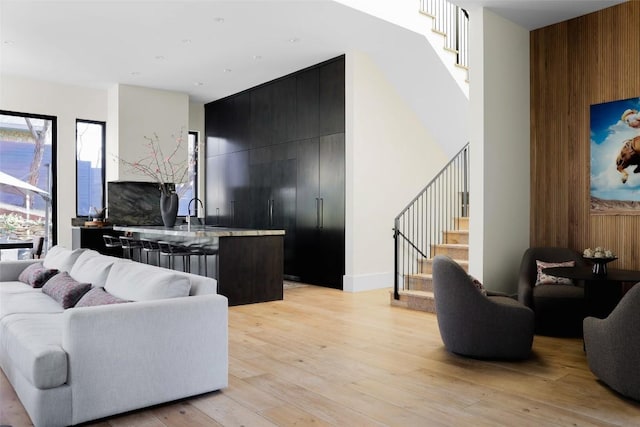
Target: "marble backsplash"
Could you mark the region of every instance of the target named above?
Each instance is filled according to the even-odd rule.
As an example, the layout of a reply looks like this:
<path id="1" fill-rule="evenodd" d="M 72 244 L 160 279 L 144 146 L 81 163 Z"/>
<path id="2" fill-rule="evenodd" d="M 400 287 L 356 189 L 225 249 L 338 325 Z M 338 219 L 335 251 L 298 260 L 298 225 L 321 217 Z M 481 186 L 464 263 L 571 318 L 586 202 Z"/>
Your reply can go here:
<path id="1" fill-rule="evenodd" d="M 110 224 L 117 225 L 163 225 L 159 204 L 160 192 L 156 182 L 112 181 L 107 183 L 107 219 Z"/>

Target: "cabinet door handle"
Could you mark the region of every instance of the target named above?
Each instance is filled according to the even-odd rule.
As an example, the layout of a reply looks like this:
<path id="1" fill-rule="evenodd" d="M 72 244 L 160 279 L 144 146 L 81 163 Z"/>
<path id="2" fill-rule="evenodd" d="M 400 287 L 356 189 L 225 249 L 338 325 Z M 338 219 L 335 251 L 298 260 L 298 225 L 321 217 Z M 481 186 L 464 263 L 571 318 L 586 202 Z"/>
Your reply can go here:
<path id="1" fill-rule="evenodd" d="M 320 199 L 318 198 L 316 198 L 316 228 L 320 228 Z"/>
<path id="2" fill-rule="evenodd" d="M 215 221 L 217 226 L 219 224 L 220 218 L 220 208 L 216 208 L 216 219 Z"/>
<path id="3" fill-rule="evenodd" d="M 269 226 L 273 226 L 273 215 L 274 201 L 275 200 L 271 199 L 269 200 L 268 201 L 268 208 L 269 222 Z"/>
<path id="4" fill-rule="evenodd" d="M 320 229 L 323 229 L 324 217 L 323 209 L 324 199 L 322 198 L 320 198 Z"/>

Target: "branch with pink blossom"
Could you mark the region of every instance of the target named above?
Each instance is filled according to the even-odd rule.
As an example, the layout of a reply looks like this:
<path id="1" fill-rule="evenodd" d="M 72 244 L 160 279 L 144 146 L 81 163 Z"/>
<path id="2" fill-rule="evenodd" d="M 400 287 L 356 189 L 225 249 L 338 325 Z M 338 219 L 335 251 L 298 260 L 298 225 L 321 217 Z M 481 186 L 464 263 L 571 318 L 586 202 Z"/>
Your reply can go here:
<path id="1" fill-rule="evenodd" d="M 186 184 L 190 179 L 189 172 L 192 165 L 192 157 L 187 155 L 187 159 L 181 158 L 181 151 L 185 151 L 183 133 L 182 129 L 179 136 L 171 135 L 175 140 L 175 144 L 166 155 L 163 149 L 158 136 L 155 132 L 152 137 L 145 136 L 145 144 L 148 150 L 146 156 L 136 161 L 129 161 L 117 156 L 120 163 L 133 173 L 146 176 L 158 183 L 161 192 L 168 194 L 176 191 L 176 187 L 186 188 Z"/>

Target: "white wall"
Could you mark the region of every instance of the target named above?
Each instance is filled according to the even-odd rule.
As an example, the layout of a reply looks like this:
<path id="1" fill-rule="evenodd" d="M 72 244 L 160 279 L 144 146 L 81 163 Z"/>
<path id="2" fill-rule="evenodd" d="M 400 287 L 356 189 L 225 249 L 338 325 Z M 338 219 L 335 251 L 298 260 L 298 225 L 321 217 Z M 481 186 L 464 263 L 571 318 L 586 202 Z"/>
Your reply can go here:
<path id="1" fill-rule="evenodd" d="M 393 220 L 398 213 L 447 162 L 447 156 L 369 56 L 362 52 L 349 52 L 346 56 L 346 261 L 344 283 L 344 291 L 355 291 L 393 286 Z"/>
<path id="2" fill-rule="evenodd" d="M 58 243 L 67 247 L 71 247 L 71 218 L 75 217 L 76 209 L 76 172 L 75 163 L 76 119 L 81 119 L 103 121 L 107 121 L 107 91 L 73 86 L 56 84 L 12 76 L 3 75 L 0 79 L 0 109 L 23 113 L 48 115 L 57 117 L 57 221 L 58 225 L 57 232 Z"/>
<path id="3" fill-rule="evenodd" d="M 112 136 L 117 136 L 117 151 L 108 151 L 106 157 L 107 169 L 116 166 L 118 162 L 116 156 L 129 162 L 133 162 L 148 157 L 150 153 L 145 137 L 153 138 L 157 134 L 159 144 L 165 154 L 170 153 L 175 147 L 177 138 L 181 136 L 185 139 L 181 152 L 174 158 L 176 162 L 187 159 L 187 146 L 186 141 L 189 128 L 189 100 L 187 94 L 142 87 L 123 85 L 118 85 L 110 90 L 109 102 L 117 102 L 117 108 L 109 108 L 108 130 Z M 152 181 L 152 179 L 120 163 L 118 168 L 117 179 L 135 181 Z M 115 145 L 111 140 L 109 146 L 112 150 Z M 108 180 L 112 180 L 112 173 Z M 115 118 L 110 114 L 116 114 Z"/>
<path id="4" fill-rule="evenodd" d="M 529 244 L 530 186 L 530 130 L 529 31 L 502 18 L 487 9 L 478 8 L 470 11 L 471 68 L 470 82 L 471 122 L 470 155 L 471 159 L 470 210 L 470 273 L 482 280 L 487 288 L 512 293 L 516 293 L 518 271 L 522 255 Z"/>

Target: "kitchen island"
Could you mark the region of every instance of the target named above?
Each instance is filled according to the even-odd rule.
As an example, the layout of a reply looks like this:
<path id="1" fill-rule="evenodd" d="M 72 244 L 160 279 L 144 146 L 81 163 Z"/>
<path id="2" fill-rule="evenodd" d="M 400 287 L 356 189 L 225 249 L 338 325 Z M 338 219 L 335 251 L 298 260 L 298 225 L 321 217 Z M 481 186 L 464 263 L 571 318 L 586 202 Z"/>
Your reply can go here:
<path id="1" fill-rule="evenodd" d="M 123 232 L 134 237 L 188 243 L 199 243 L 218 248 L 215 272 L 217 269 L 218 293 L 228 297 L 230 306 L 283 299 L 283 246 L 284 230 L 258 230 L 196 225 L 181 225 L 170 228 L 159 226 L 114 226 L 113 230 Z"/>

